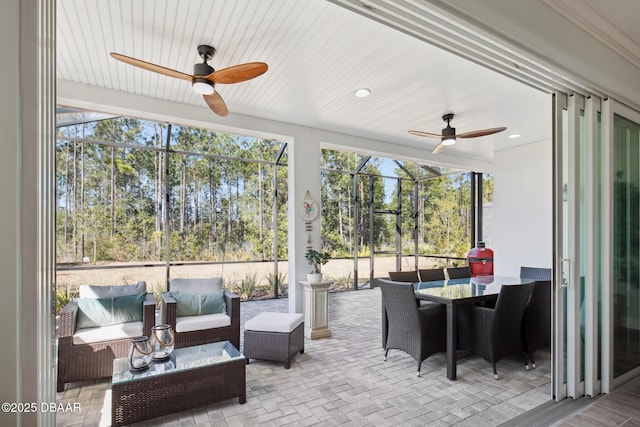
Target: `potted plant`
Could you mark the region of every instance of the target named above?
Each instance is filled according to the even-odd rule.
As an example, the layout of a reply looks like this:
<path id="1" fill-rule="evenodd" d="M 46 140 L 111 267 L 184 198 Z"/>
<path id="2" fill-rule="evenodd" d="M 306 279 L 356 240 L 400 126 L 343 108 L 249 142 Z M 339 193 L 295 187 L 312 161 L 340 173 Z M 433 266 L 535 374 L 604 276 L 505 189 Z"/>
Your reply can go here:
<path id="1" fill-rule="evenodd" d="M 330 258 L 330 254 L 327 252 L 322 252 L 312 249 L 308 249 L 305 254 L 305 258 L 312 267 L 312 272 L 307 274 L 307 280 L 311 283 L 317 283 L 322 281 L 321 265 L 326 264 Z"/>

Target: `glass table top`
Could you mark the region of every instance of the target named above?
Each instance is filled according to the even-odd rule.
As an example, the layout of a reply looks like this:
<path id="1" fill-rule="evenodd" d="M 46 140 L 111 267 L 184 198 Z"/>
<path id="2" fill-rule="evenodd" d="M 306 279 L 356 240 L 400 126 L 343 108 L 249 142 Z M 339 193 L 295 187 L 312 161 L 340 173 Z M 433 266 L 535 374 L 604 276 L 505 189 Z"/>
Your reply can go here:
<path id="1" fill-rule="evenodd" d="M 115 359 L 112 380 L 112 384 L 125 383 L 139 379 L 146 378 L 213 365 L 246 358 L 228 341 L 219 342 L 175 349 L 168 360 L 164 361 L 154 361 L 150 363 L 149 368 L 141 372 L 131 372 L 129 369 L 129 357 Z"/>
<path id="2" fill-rule="evenodd" d="M 532 279 L 502 276 L 478 276 L 476 277 L 413 283 L 417 295 L 421 295 L 439 297 L 450 299 L 459 299 L 487 295 L 498 294 L 502 285 L 519 285 L 535 282 Z"/>

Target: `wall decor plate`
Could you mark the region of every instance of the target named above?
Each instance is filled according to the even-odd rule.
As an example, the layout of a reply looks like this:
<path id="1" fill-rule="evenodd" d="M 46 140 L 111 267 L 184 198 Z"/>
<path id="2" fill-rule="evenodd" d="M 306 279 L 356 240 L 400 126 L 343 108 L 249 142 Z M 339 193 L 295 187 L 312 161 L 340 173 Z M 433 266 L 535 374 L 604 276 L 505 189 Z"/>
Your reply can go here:
<path id="1" fill-rule="evenodd" d="M 303 200 L 298 209 L 298 213 L 301 218 L 306 221 L 312 221 L 317 218 L 319 213 L 319 209 L 317 205 L 313 200 L 309 199 Z"/>

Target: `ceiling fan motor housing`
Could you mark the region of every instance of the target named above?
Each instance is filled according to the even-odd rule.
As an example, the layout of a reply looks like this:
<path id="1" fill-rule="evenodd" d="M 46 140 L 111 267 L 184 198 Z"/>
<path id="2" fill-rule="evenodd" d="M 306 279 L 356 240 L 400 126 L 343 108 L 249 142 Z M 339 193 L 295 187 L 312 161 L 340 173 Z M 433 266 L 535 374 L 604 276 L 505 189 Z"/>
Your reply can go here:
<path id="1" fill-rule="evenodd" d="M 204 62 L 194 64 L 193 80 L 192 84 L 195 91 L 208 96 L 214 92 L 214 83 L 205 78 L 215 71 L 214 68 L 207 64 L 207 61 L 211 59 L 215 52 L 215 48 L 205 45 L 200 45 L 198 48 L 198 52 Z"/>
<path id="2" fill-rule="evenodd" d="M 196 76 L 207 76 L 214 72 L 214 68 L 210 66 L 206 63 L 196 63 L 194 66 L 194 70 L 193 75 Z"/>
<path id="3" fill-rule="evenodd" d="M 450 138 L 455 138 L 456 132 L 455 128 L 451 127 L 448 124 L 447 127 L 443 129 L 442 130 L 442 135 L 443 139 Z"/>

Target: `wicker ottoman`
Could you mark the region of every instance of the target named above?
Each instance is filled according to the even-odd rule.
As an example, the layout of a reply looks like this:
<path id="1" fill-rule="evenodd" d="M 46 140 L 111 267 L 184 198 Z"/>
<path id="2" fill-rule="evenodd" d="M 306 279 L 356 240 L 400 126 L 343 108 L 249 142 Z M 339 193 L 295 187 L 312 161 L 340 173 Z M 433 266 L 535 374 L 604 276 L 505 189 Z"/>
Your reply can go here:
<path id="1" fill-rule="evenodd" d="M 304 315 L 299 313 L 282 313 L 264 312 L 245 322 L 244 341 L 244 354 L 247 359 L 255 359 L 285 362 L 285 369 L 289 369 L 291 360 L 297 353 L 304 354 Z"/>

